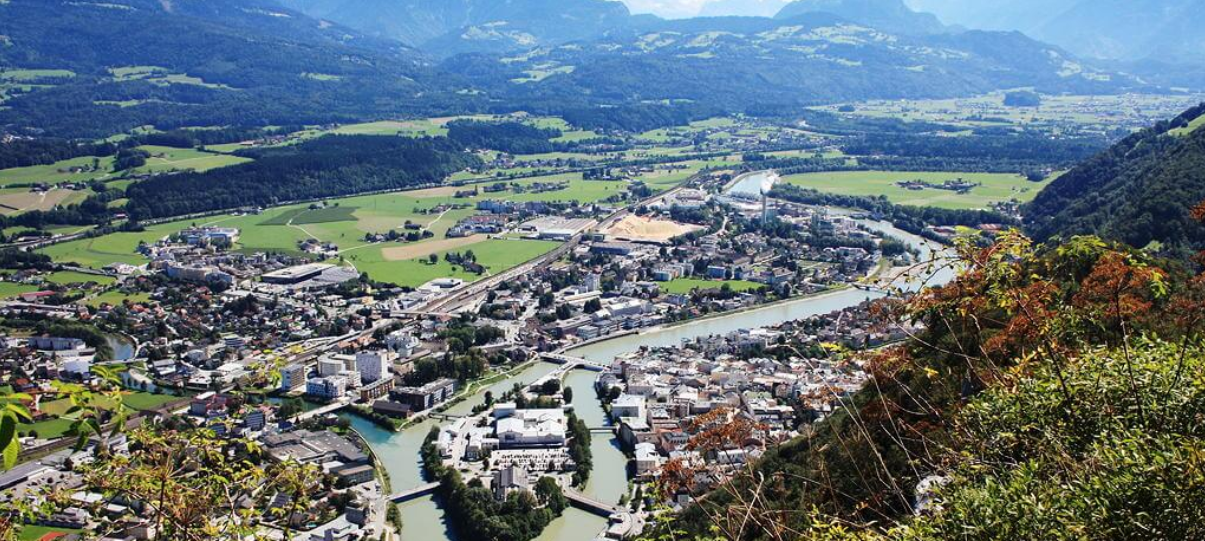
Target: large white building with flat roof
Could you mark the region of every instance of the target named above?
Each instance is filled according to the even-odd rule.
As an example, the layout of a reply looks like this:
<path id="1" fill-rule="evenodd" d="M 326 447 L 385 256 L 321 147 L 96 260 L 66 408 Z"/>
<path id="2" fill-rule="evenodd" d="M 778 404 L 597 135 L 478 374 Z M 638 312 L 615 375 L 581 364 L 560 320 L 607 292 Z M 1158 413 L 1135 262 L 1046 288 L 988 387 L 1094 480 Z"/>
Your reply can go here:
<path id="1" fill-rule="evenodd" d="M 291 267 L 268 273 L 262 276 L 263 282 L 272 284 L 289 285 L 296 284 L 313 278 L 334 267 L 335 265 L 319 263 L 314 263 Z"/>
<path id="2" fill-rule="evenodd" d="M 515 410 L 510 416 L 498 419 L 495 426 L 495 434 L 501 447 L 552 446 L 565 445 L 568 425 L 566 415 L 562 409 L 528 409 L 526 410 Z"/>

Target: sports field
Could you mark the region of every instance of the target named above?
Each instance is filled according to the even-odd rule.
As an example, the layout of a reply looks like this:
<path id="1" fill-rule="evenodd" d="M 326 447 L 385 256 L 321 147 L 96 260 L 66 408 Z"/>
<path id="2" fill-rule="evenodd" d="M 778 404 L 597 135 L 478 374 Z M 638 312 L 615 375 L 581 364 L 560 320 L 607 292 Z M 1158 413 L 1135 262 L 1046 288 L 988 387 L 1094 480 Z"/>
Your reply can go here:
<path id="1" fill-rule="evenodd" d="M 783 178 L 783 182 L 828 193 L 859 196 L 885 196 L 896 205 L 927 206 L 951 209 L 974 209 L 987 208 L 993 203 L 1015 199 L 1023 203 L 1032 200 L 1052 179 L 1039 182 L 1032 182 L 1019 175 L 1007 174 L 973 173 L 864 171 L 843 171 L 792 175 Z M 896 185 L 902 181 L 920 181 L 936 184 L 959 179 L 967 182 L 982 183 L 964 194 L 949 190 L 930 188 L 912 190 Z"/>

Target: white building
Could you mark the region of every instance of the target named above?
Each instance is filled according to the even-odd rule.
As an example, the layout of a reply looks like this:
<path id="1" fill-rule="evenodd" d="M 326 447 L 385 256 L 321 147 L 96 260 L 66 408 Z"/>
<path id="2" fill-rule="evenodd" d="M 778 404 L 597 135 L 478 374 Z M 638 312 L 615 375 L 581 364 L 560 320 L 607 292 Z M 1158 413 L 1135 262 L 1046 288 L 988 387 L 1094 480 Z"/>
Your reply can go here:
<path id="1" fill-rule="evenodd" d="M 566 443 L 567 419 L 562 409 L 530 409 L 515 411 L 511 416 L 499 419 L 496 423 L 495 433 L 500 445 L 504 447 L 543 446 L 558 446 Z"/>
<path id="2" fill-rule="evenodd" d="M 646 400 L 644 396 L 627 394 L 623 394 L 611 403 L 611 413 L 613 418 L 617 420 L 623 418 L 633 418 L 646 419 Z"/>
<path id="3" fill-rule="evenodd" d="M 637 477 L 641 477 L 656 476 L 659 472 L 661 465 L 661 457 L 657 451 L 654 443 L 642 443 L 636 444 L 634 448 L 635 454 L 635 468 Z"/>
<path id="4" fill-rule="evenodd" d="M 421 347 L 421 342 L 412 334 L 406 330 L 399 330 L 393 332 L 386 336 L 385 343 L 387 348 L 391 351 L 396 353 L 403 359 L 411 356 Z"/>
<path id="5" fill-rule="evenodd" d="M 356 354 L 356 363 L 362 382 L 366 384 L 372 383 L 388 377 L 390 373 L 389 367 L 392 363 L 394 356 L 391 352 L 381 351 L 367 351 Z"/>
<path id="6" fill-rule="evenodd" d="M 344 377 L 337 376 L 314 378 L 307 381 L 306 386 L 306 394 L 317 398 L 329 400 L 337 399 L 342 397 L 346 394 L 348 383 Z"/>

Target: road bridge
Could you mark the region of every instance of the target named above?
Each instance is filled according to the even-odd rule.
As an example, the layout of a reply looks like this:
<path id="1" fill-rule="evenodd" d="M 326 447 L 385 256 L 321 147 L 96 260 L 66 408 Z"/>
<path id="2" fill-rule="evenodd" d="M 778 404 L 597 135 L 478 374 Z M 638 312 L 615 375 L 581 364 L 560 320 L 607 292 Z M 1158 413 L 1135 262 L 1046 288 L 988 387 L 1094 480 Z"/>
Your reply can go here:
<path id="1" fill-rule="evenodd" d="M 558 353 L 545 352 L 540 354 L 541 359 L 554 363 L 565 365 L 572 365 L 589 370 L 600 371 L 604 371 L 610 368 L 610 364 L 579 357 L 570 356 Z"/>
<path id="2" fill-rule="evenodd" d="M 433 494 L 440 484 L 436 482 L 425 484 L 413 489 L 396 494 L 390 497 L 390 501 L 396 504 L 402 503 L 425 496 Z"/>
<path id="3" fill-rule="evenodd" d="M 580 509 L 605 518 L 609 518 L 613 515 L 620 514 L 625 514 L 629 511 L 625 508 L 614 505 L 606 504 L 591 498 L 575 490 L 569 489 L 563 491 L 567 499 L 576 507 Z"/>

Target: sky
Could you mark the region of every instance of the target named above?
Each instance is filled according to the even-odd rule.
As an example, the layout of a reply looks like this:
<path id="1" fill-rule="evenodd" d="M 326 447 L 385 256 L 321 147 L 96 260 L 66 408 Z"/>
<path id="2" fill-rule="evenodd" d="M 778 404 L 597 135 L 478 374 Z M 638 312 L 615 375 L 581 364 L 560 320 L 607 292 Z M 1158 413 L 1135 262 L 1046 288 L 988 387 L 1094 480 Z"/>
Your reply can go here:
<path id="1" fill-rule="evenodd" d="M 702 14 L 720 15 L 727 14 L 754 15 L 772 15 L 788 0 L 623 0 L 633 13 L 650 13 L 669 18 L 693 17 Z M 703 8 L 709 8 L 706 13 Z"/>

